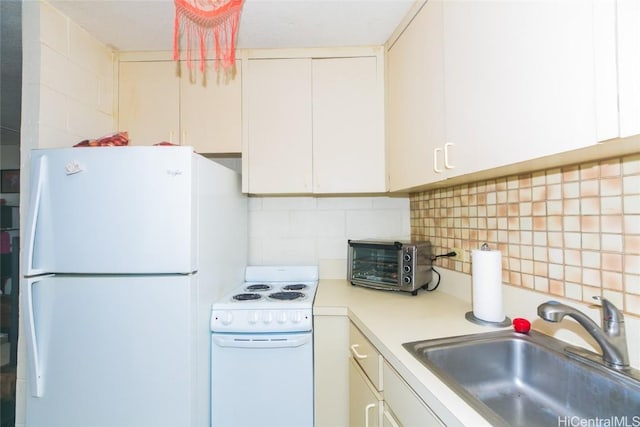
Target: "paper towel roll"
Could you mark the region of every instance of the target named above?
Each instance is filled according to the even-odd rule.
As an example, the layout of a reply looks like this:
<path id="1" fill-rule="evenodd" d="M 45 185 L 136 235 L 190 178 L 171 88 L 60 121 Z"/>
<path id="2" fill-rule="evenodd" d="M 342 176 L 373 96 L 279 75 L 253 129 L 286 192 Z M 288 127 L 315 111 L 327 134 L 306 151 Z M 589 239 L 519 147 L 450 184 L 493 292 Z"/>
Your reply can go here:
<path id="1" fill-rule="evenodd" d="M 473 315 L 479 319 L 490 322 L 501 322 L 505 320 L 505 316 L 503 307 L 502 288 L 502 275 L 501 252 L 496 250 L 472 250 L 472 277 L 473 299 Z"/>

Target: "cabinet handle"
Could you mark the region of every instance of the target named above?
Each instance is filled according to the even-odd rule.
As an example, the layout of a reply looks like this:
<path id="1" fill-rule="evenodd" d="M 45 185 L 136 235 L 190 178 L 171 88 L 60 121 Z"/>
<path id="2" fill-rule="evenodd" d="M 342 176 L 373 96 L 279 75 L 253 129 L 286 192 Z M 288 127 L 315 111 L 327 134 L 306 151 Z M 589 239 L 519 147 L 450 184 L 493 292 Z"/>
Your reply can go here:
<path id="1" fill-rule="evenodd" d="M 357 348 L 360 346 L 357 344 L 352 344 L 350 348 L 353 355 L 358 359 L 365 359 L 369 356 L 366 355 L 363 355 L 358 353 Z"/>
<path id="2" fill-rule="evenodd" d="M 444 146 L 444 164 L 446 169 L 452 169 L 455 167 L 449 163 L 449 147 L 451 147 L 455 145 L 456 144 L 450 143 L 445 143 Z"/>
<path id="3" fill-rule="evenodd" d="M 169 141 L 167 142 L 172 143 L 173 143 L 174 136 L 174 132 L 172 131 L 170 131 L 169 134 Z"/>
<path id="4" fill-rule="evenodd" d="M 365 427 L 369 427 L 369 410 L 376 407 L 377 405 L 373 403 L 366 405 L 365 410 Z"/>
<path id="5" fill-rule="evenodd" d="M 438 161 L 439 153 L 442 152 L 442 148 L 435 148 L 433 151 L 433 168 L 434 172 L 438 174 L 442 172 L 442 168 L 441 170 L 438 166 Z"/>

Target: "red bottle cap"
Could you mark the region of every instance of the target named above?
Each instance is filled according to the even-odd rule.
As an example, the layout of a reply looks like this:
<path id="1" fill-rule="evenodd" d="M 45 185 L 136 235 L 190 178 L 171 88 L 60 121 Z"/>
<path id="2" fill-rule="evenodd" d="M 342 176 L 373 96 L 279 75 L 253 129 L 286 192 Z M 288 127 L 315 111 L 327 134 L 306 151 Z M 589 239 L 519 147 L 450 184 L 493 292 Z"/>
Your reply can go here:
<path id="1" fill-rule="evenodd" d="M 528 333 L 531 327 L 531 323 L 526 319 L 522 318 L 515 318 L 512 323 L 516 332 L 525 334 Z"/>

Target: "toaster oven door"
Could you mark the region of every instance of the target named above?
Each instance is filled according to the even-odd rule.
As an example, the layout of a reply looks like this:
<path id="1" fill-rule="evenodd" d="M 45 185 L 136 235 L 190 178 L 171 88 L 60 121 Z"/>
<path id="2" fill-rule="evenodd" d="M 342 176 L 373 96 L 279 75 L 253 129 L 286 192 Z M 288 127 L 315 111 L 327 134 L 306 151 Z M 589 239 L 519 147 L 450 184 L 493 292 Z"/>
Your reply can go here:
<path id="1" fill-rule="evenodd" d="M 351 281 L 376 286 L 384 286 L 397 287 L 402 279 L 402 243 L 361 243 L 349 241 L 349 277 Z"/>

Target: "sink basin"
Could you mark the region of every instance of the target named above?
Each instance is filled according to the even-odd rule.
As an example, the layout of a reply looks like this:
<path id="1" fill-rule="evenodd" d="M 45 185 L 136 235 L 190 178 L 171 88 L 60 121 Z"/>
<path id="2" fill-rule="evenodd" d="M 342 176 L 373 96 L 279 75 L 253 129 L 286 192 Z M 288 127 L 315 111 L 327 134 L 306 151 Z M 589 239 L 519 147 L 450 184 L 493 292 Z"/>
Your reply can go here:
<path id="1" fill-rule="evenodd" d="M 640 381 L 629 377 L 639 373 L 635 370 L 629 371 L 627 375 L 608 369 L 590 361 L 568 356 L 564 350 L 568 344 L 554 338 L 532 331 L 528 334 L 519 334 L 512 331 L 495 332 L 440 339 L 419 341 L 402 344 L 408 351 L 464 399 L 493 425 L 538 426 L 581 425 L 629 425 L 640 422 Z M 620 424 L 612 424 L 616 420 L 627 421 Z M 590 424 L 571 424 L 582 421 Z"/>

